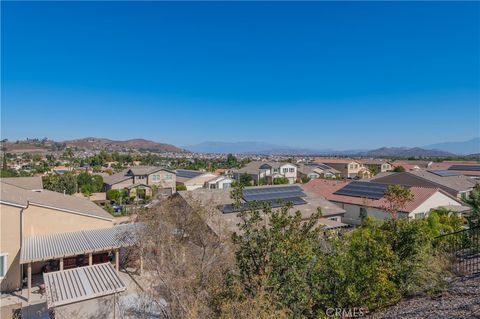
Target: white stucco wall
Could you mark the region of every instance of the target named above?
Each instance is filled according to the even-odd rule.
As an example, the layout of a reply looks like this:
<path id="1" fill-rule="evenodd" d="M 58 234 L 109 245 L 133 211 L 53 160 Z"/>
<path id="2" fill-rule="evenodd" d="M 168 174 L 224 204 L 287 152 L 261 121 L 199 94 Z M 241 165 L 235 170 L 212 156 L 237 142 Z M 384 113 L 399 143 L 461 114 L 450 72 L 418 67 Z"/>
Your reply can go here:
<path id="1" fill-rule="evenodd" d="M 455 206 L 461 206 L 462 204 L 458 201 L 444 194 L 439 191 L 435 193 L 418 207 L 408 215 L 412 218 L 414 217 L 416 213 L 422 213 L 427 214 L 431 209 L 436 208 L 440 206 L 452 205 Z"/>

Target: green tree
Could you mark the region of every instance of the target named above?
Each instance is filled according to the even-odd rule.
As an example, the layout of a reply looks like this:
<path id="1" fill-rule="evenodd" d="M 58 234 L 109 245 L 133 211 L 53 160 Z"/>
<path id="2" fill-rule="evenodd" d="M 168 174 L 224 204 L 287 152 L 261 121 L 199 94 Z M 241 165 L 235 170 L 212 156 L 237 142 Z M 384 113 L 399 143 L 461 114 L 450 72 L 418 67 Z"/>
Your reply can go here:
<path id="1" fill-rule="evenodd" d="M 471 226 L 480 225 L 480 184 L 477 183 L 473 189 L 468 197 L 464 198 L 463 199 L 464 202 L 472 208 L 471 212 L 467 218 L 469 223 Z"/>
<path id="2" fill-rule="evenodd" d="M 78 188 L 77 179 L 74 175 L 70 173 L 59 175 L 51 175 L 43 177 L 43 187 L 46 189 L 61 193 L 72 194 L 76 193 Z"/>
<path id="3" fill-rule="evenodd" d="M 236 157 L 232 154 L 228 154 L 227 156 L 226 163 L 228 168 L 233 168 L 238 166 L 238 161 Z"/>
<path id="4" fill-rule="evenodd" d="M 176 186 L 176 190 L 179 191 L 186 191 L 187 189 L 185 185 L 181 184 L 180 184 Z"/>
<path id="5" fill-rule="evenodd" d="M 95 192 L 101 192 L 103 187 L 104 182 L 103 181 L 103 177 L 100 175 L 92 175 L 92 185 L 94 186 Z"/>
<path id="6" fill-rule="evenodd" d="M 390 214 L 393 220 L 396 220 L 398 217 L 398 213 L 404 209 L 407 203 L 413 200 L 413 195 L 409 188 L 407 188 L 401 185 L 389 185 L 386 190 L 384 196 L 386 203 L 383 208 Z"/>
<path id="7" fill-rule="evenodd" d="M 302 183 L 308 183 L 310 180 L 310 178 L 306 175 L 302 175 L 301 178 Z"/>
<path id="8" fill-rule="evenodd" d="M 13 169 L 7 168 L 2 168 L 0 172 L 0 177 L 6 177 L 4 178 L 13 177 L 17 177 L 19 175 L 18 172 Z"/>
<path id="9" fill-rule="evenodd" d="M 253 181 L 252 176 L 246 173 L 242 173 L 244 174 L 241 174 L 239 180 L 239 184 L 246 187 L 247 186 L 251 186 Z"/>
<path id="10" fill-rule="evenodd" d="M 320 211 L 314 214 L 309 221 L 303 222 L 300 212 L 290 213 L 292 205 L 287 205 L 280 209 L 272 210 L 268 205 L 259 210 L 252 208 L 238 214 L 241 219 L 239 232 L 234 234 L 232 238 L 235 248 L 236 265 L 238 269 L 237 273 L 233 274 L 231 280 L 239 285 L 243 295 L 249 297 L 256 297 L 266 292 L 271 298 L 273 304 L 277 304 L 279 309 L 286 307 L 291 311 L 293 317 L 314 317 L 317 302 L 314 290 L 317 273 L 321 267 L 320 260 L 314 257 L 320 255 L 321 228 L 318 227 L 318 219 L 322 216 Z M 235 194 L 231 193 L 234 198 L 239 197 Z"/>
<path id="11" fill-rule="evenodd" d="M 111 189 L 106 192 L 106 198 L 111 201 L 117 202 L 118 203 L 122 197 L 122 193 L 120 190 L 116 189 Z"/>
<path id="12" fill-rule="evenodd" d="M 371 176 L 374 176 L 378 174 L 379 172 L 379 171 L 376 165 L 368 165 L 368 171 L 370 172 Z"/>
<path id="13" fill-rule="evenodd" d="M 396 172 L 404 172 L 406 171 L 404 167 L 402 166 L 397 166 L 391 171 Z"/>
<path id="14" fill-rule="evenodd" d="M 273 183 L 274 185 L 289 184 L 289 182 L 288 178 L 284 177 L 278 177 L 273 179 Z"/>
<path id="15" fill-rule="evenodd" d="M 77 178 L 78 188 L 81 189 L 82 193 L 89 192 L 90 194 L 92 193 L 99 192 L 102 190 L 103 184 L 103 177 L 99 175 L 92 175 L 86 172 L 83 172 L 79 174 L 78 173 Z"/>

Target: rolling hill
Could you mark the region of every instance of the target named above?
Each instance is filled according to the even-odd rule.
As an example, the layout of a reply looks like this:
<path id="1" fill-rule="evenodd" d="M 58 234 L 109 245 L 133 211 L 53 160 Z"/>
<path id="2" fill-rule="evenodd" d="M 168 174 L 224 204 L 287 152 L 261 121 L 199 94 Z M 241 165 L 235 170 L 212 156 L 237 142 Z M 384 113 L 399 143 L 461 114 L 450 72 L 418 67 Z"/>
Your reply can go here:
<path id="1" fill-rule="evenodd" d="M 184 150 L 173 145 L 164 143 L 160 143 L 144 139 L 132 139 L 123 141 L 119 140 L 112 140 L 104 138 L 99 138 L 90 137 L 86 138 L 63 141 L 68 147 L 75 147 L 85 149 L 97 150 L 101 149 L 113 151 L 138 150 L 146 150 L 154 152 L 184 152 Z"/>

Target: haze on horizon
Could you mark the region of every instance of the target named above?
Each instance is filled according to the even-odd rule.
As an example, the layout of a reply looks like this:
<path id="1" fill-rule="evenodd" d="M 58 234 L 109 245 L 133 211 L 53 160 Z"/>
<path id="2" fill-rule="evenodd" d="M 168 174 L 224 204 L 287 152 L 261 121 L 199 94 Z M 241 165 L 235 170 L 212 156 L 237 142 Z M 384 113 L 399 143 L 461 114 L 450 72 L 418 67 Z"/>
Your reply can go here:
<path id="1" fill-rule="evenodd" d="M 197 144 L 206 141 L 260 141 L 280 145 L 318 149 L 371 149 L 383 146 L 419 146 L 442 142 L 470 140 L 480 134 L 480 3 L 412 2 L 331 3 L 319 2 L 287 3 L 260 2 L 210 3 L 124 2 L 5 2 L 1 2 L 1 130 L 2 138 L 46 137 L 61 140 L 93 136 L 120 140 L 138 137 L 181 146 Z"/>

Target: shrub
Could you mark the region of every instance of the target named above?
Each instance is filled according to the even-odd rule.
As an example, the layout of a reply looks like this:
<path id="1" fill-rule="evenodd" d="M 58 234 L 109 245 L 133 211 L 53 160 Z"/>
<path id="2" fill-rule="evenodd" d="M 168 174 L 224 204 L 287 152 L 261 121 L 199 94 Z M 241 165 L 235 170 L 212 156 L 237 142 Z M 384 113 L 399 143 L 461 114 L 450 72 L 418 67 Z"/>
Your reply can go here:
<path id="1" fill-rule="evenodd" d="M 288 178 L 284 177 L 278 177 L 273 179 L 273 183 L 274 185 L 289 184 L 289 182 Z"/>
<path id="2" fill-rule="evenodd" d="M 177 191 L 186 191 L 187 189 L 185 185 L 181 184 L 179 185 L 177 185 L 176 188 Z"/>

